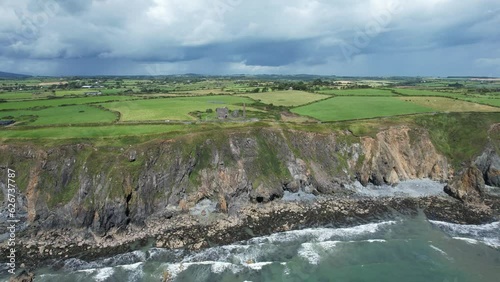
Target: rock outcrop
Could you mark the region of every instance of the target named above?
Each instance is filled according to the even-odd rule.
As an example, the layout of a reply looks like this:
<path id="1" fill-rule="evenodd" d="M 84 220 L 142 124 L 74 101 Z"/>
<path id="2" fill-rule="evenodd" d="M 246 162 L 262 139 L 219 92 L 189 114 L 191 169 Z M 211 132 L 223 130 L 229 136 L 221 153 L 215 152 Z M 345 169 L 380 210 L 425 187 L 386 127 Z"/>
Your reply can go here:
<path id="1" fill-rule="evenodd" d="M 483 195 L 484 195 L 485 183 L 482 172 L 474 165 L 465 170 L 463 173 L 454 178 L 450 184 L 446 185 L 444 191 L 448 194 L 453 197 L 461 200 L 465 202 L 479 202 Z"/>
<path id="2" fill-rule="evenodd" d="M 391 128 L 377 134 L 375 139 L 371 138 L 363 138 L 362 145 L 364 156 L 363 166 L 358 171 L 358 177 L 361 183 L 365 185 L 370 182 L 376 185 L 389 184 L 394 184 L 404 180 L 420 178 L 429 178 L 434 180 L 445 181 L 452 177 L 452 172 L 445 157 L 437 153 L 426 131 L 418 129 L 411 129 L 405 126 Z"/>

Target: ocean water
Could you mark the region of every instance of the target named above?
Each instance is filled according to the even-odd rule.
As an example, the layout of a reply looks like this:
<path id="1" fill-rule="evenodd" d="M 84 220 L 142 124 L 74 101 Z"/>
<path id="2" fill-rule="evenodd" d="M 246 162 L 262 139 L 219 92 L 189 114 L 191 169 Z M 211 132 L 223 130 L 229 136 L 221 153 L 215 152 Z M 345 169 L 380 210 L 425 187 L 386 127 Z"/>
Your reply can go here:
<path id="1" fill-rule="evenodd" d="M 487 281 L 491 282 L 500 281 L 500 222 L 482 225 L 460 225 L 428 220 L 421 215 L 416 217 L 364 224 L 346 228 L 318 228 L 278 233 L 225 246 L 218 246 L 196 252 L 177 251 L 155 248 L 150 248 L 90 262 L 73 259 L 65 261 L 65 266 L 61 269 L 40 269 L 36 271 L 36 282 L 123 281 L 161 281 L 165 277 L 170 277 L 170 281 L 254 281 L 353 281 L 425 281 L 454 282 L 469 281 L 474 282 Z"/>

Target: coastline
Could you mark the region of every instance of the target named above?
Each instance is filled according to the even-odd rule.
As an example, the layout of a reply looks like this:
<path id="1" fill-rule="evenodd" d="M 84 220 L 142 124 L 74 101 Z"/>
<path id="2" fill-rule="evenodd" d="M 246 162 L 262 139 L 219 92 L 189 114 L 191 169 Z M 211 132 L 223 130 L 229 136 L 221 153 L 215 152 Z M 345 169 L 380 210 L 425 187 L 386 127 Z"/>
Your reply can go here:
<path id="1" fill-rule="evenodd" d="M 88 261 L 137 250 L 147 246 L 160 248 L 197 250 L 219 245 L 225 245 L 255 237 L 268 235 L 278 232 L 318 227 L 346 227 L 396 218 L 400 216 L 414 216 L 422 211 L 429 220 L 434 220 L 462 224 L 481 224 L 497 221 L 500 217 L 500 197 L 492 195 L 485 197 L 484 204 L 465 204 L 448 196 L 404 197 L 370 197 L 354 195 L 322 196 L 312 201 L 291 201 L 277 200 L 270 203 L 249 203 L 242 207 L 237 214 L 232 215 L 221 213 L 215 213 L 205 216 L 180 213 L 173 215 L 156 215 L 150 218 L 143 227 L 130 226 L 125 230 L 118 230 L 101 238 L 86 230 L 49 230 L 26 239 L 21 233 L 18 249 L 19 259 L 28 270 L 45 266 L 60 267 L 64 260 L 72 258 Z M 70 234 L 86 234 L 87 239 L 77 239 Z"/>

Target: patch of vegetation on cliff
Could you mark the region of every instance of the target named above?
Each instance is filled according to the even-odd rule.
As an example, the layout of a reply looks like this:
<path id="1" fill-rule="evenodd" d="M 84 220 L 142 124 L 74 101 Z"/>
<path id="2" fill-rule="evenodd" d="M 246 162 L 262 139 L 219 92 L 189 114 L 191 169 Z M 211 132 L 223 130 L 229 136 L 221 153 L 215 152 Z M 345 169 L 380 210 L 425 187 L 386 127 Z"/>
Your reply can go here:
<path id="1" fill-rule="evenodd" d="M 80 187 L 80 173 L 84 168 L 84 164 L 92 152 L 88 149 L 81 149 L 76 152 L 75 157 L 75 163 L 71 165 L 73 168 L 71 172 L 66 176 L 67 180 L 54 179 L 48 174 L 44 174 L 48 176 L 43 179 L 47 181 L 50 186 L 43 190 L 46 194 L 47 198 L 47 204 L 50 210 L 51 209 L 59 205 L 64 205 L 70 202 L 74 197 L 78 191 Z M 60 175 L 64 174 L 62 171 L 58 173 Z M 62 170 L 65 168 L 63 166 Z"/>
<path id="2" fill-rule="evenodd" d="M 201 184 L 200 179 L 200 172 L 204 169 L 212 169 L 217 165 L 230 166 L 237 162 L 236 161 L 233 156 L 229 144 L 229 140 L 230 136 L 229 132 L 219 131 L 210 131 L 194 135 L 183 137 L 176 143 L 181 151 L 183 156 L 187 158 L 195 157 L 196 162 L 189 176 L 190 186 L 187 192 L 192 192 Z M 216 164 L 212 163 L 217 153 L 218 155 L 218 163 Z"/>
<path id="3" fill-rule="evenodd" d="M 276 151 L 276 147 L 269 143 L 265 137 L 261 135 L 256 135 L 257 145 L 258 143 L 258 149 L 256 163 L 259 166 L 263 176 L 269 176 L 274 175 L 280 177 L 290 177 L 289 172 L 283 164 L 281 159 L 277 155 Z"/>
<path id="4" fill-rule="evenodd" d="M 26 192 L 29 181 L 31 168 L 33 164 L 33 160 L 27 159 L 29 160 L 21 160 L 17 162 L 14 163 L 14 167 L 11 169 L 13 169 L 17 172 L 16 177 L 16 184 L 18 189 L 23 192 Z"/>
<path id="5" fill-rule="evenodd" d="M 491 125 L 500 120 L 500 113 L 452 113 L 448 114 L 438 114 L 430 116 L 422 116 L 414 120 L 416 124 L 425 128 L 428 130 L 432 141 L 437 150 L 445 155 L 451 162 L 454 168 L 460 168 L 462 163 L 470 161 L 475 156 L 479 155 L 484 149 L 488 142 L 488 131 Z"/>
<path id="6" fill-rule="evenodd" d="M 256 129 L 251 131 L 249 138 L 256 140 L 256 147 L 255 158 L 252 159 L 252 156 L 244 156 L 242 157 L 248 160 L 245 164 L 249 178 L 252 182 L 255 189 L 261 184 L 270 185 L 275 185 L 276 183 L 291 178 L 290 173 L 283 162 L 283 158 L 280 158 L 280 146 L 286 146 L 283 144 L 274 142 L 283 142 L 282 136 L 272 136 L 277 133 L 273 132 L 267 132 L 263 130 Z"/>

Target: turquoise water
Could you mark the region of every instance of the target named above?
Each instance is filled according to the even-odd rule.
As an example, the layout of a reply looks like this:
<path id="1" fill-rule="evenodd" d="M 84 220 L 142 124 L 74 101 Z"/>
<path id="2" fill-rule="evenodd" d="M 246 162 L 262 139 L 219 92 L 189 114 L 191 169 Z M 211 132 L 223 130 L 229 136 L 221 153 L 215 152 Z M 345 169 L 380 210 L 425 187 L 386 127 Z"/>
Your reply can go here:
<path id="1" fill-rule="evenodd" d="M 448 282 L 469 281 L 473 282 L 488 281 L 500 281 L 500 222 L 477 226 L 456 225 L 440 222 L 430 222 L 420 215 L 419 217 L 365 224 L 348 228 L 319 228 L 279 233 L 226 246 L 220 246 L 193 253 L 153 248 L 126 254 L 93 262 L 85 262 L 73 259 L 66 262 L 64 270 L 38 270 L 36 281 L 46 282 L 59 281 L 161 281 L 164 275 L 170 276 L 172 281 L 312 281 L 406 281 L 431 281 Z"/>

